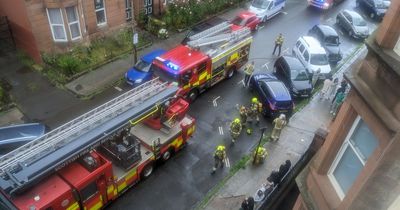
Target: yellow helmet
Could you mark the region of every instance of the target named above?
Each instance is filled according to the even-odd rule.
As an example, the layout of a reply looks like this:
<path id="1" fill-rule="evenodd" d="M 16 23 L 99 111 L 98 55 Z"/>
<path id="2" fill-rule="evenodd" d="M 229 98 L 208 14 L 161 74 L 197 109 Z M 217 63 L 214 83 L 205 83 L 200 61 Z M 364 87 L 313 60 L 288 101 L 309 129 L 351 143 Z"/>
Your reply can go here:
<path id="1" fill-rule="evenodd" d="M 221 145 L 220 144 L 217 148 L 218 151 L 224 151 L 225 150 L 225 146 Z"/>
<path id="2" fill-rule="evenodd" d="M 255 97 L 253 98 L 252 99 L 253 104 L 254 103 L 258 103 L 258 99 Z"/>
<path id="3" fill-rule="evenodd" d="M 239 118 L 235 118 L 237 119 L 234 119 L 235 124 L 236 123 L 240 123 L 240 119 Z"/>

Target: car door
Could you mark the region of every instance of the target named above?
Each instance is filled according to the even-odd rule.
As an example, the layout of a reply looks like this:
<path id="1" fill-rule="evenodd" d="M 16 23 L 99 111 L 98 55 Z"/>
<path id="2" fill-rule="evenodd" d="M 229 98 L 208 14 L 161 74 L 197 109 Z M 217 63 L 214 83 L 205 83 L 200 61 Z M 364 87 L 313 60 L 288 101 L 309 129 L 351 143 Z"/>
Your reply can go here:
<path id="1" fill-rule="evenodd" d="M 305 50 L 305 47 L 302 43 L 299 48 L 299 55 L 298 53 L 299 57 L 298 55 L 300 61 L 301 61 L 304 66 L 308 66 L 308 64 L 306 60 L 305 59 L 303 54 Z"/>
<path id="2" fill-rule="evenodd" d="M 268 92 L 266 91 L 267 89 L 266 85 L 264 81 L 258 81 L 259 85 L 258 84 L 259 90 L 259 97 L 260 97 L 262 102 L 268 101 L 267 94 Z"/>
<path id="3" fill-rule="evenodd" d="M 256 17 L 251 17 L 247 20 L 246 25 L 247 26 L 252 30 L 254 30 L 256 26 L 257 22 L 256 21 Z"/>
<path id="4" fill-rule="evenodd" d="M 289 65 L 285 62 L 283 62 L 283 74 L 284 74 L 282 78 L 283 78 L 282 80 L 284 84 L 285 84 L 287 88 L 288 86 L 288 89 L 291 89 L 292 85 L 291 76 L 291 70 Z"/>
<path id="5" fill-rule="evenodd" d="M 344 17 L 345 21 L 344 22 L 344 26 L 343 24 L 344 28 L 348 31 L 351 30 L 352 26 L 352 19 L 351 15 L 346 12 L 343 13 Z"/>
<path id="6" fill-rule="evenodd" d="M 306 49 L 305 49 L 302 55 L 304 60 L 306 64 L 307 65 L 305 65 L 307 69 L 310 63 L 310 55 L 308 50 Z"/>

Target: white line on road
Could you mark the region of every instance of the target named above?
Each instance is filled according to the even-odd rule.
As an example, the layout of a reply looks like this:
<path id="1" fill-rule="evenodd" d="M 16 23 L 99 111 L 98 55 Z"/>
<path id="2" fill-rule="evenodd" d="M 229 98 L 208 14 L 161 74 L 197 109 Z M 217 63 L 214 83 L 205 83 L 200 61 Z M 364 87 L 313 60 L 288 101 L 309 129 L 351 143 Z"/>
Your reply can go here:
<path id="1" fill-rule="evenodd" d="M 339 30 L 339 32 L 342 36 L 343 35 L 345 34 L 341 31 L 343 30 Z"/>
<path id="2" fill-rule="evenodd" d="M 289 49 L 290 48 L 285 48 L 287 49 L 283 50 L 282 54 L 285 54 Z"/>
<path id="3" fill-rule="evenodd" d="M 245 85 L 244 80 L 243 78 L 242 80 L 237 83 L 238 85 L 242 84 L 244 86 Z"/>
<path id="4" fill-rule="evenodd" d="M 267 62 L 261 66 L 264 67 L 268 70 L 269 70 L 269 67 L 268 66 L 270 62 Z"/>
<path id="5" fill-rule="evenodd" d="M 217 107 L 217 100 L 221 97 L 219 96 L 217 97 L 213 100 L 213 103 L 214 107 Z"/>
<path id="6" fill-rule="evenodd" d="M 113 87 L 118 91 L 121 92 L 123 90 L 117 86 Z"/>
<path id="7" fill-rule="evenodd" d="M 259 26 L 258 30 L 259 30 L 265 27 L 264 24 L 263 26 Z"/>
<path id="8" fill-rule="evenodd" d="M 223 129 L 222 126 L 219 126 L 219 131 L 220 135 L 224 135 Z"/>
<path id="9" fill-rule="evenodd" d="M 225 160 L 225 164 L 227 168 L 230 168 L 230 162 L 228 157 L 226 157 Z"/>
<path id="10" fill-rule="evenodd" d="M 285 12 L 282 12 L 282 14 L 287 15 L 289 13 Z"/>

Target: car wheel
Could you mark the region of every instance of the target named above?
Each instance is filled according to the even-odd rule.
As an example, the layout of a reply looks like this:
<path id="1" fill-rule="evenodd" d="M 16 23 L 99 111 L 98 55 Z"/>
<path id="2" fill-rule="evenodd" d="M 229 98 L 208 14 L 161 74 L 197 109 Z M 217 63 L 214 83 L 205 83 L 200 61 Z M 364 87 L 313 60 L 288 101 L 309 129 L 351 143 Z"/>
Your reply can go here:
<path id="1" fill-rule="evenodd" d="M 198 95 L 199 94 L 197 89 L 194 89 L 190 91 L 187 97 L 190 102 L 191 102 L 195 101 Z"/>
<path id="2" fill-rule="evenodd" d="M 373 19 L 375 18 L 375 15 L 372 11 L 370 14 L 370 18 Z"/>
<path id="3" fill-rule="evenodd" d="M 171 158 L 172 154 L 172 149 L 170 149 L 166 151 L 162 156 L 162 160 L 165 161 L 169 160 Z"/>
<path id="4" fill-rule="evenodd" d="M 146 165 L 142 171 L 141 173 L 141 177 L 142 179 L 146 179 L 152 174 L 153 170 L 154 169 L 153 164 L 149 163 L 151 164 Z"/>

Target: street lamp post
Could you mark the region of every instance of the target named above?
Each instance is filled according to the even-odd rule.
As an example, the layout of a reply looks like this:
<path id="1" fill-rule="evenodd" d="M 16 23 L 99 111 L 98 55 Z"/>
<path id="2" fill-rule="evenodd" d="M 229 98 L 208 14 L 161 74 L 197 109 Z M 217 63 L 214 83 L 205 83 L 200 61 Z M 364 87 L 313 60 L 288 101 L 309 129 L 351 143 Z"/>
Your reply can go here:
<path id="1" fill-rule="evenodd" d="M 260 127 L 261 133 L 261 134 L 258 144 L 256 148 L 256 150 L 254 154 L 253 160 L 253 164 L 257 163 L 256 162 L 256 158 L 258 154 L 258 148 L 260 147 L 262 138 L 263 138 L 264 133 L 267 128 L 268 127 L 262 127 L 261 129 Z"/>

